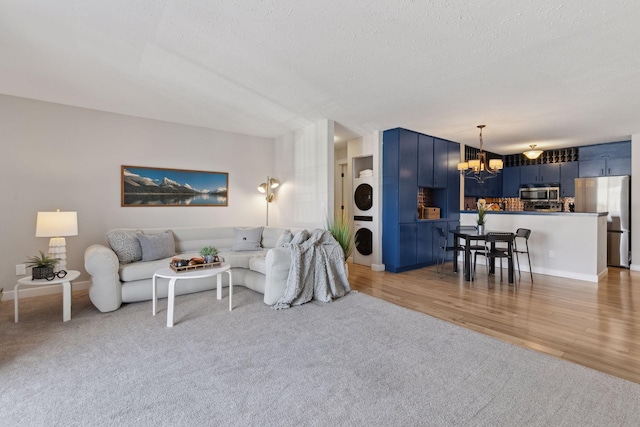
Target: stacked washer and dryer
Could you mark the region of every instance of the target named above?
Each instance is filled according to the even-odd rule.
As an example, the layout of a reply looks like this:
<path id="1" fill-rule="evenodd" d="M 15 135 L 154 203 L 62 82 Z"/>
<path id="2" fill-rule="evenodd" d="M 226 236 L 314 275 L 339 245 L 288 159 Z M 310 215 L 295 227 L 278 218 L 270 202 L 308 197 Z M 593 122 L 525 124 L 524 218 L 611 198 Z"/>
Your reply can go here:
<path id="1" fill-rule="evenodd" d="M 373 257 L 375 213 L 374 208 L 374 184 L 373 171 L 370 169 L 365 169 L 358 172 L 358 177 L 353 178 L 354 226 L 356 247 L 353 253 L 353 263 L 370 266 L 374 263 Z"/>

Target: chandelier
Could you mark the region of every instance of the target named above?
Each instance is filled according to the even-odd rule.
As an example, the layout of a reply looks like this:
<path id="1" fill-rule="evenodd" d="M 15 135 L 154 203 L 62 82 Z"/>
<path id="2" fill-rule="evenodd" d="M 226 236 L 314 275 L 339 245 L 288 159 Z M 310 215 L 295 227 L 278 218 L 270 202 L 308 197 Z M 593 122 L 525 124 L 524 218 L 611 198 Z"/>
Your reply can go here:
<path id="1" fill-rule="evenodd" d="M 480 132 L 479 136 L 480 150 L 477 154 L 477 158 L 458 163 L 458 169 L 461 175 L 467 178 L 475 179 L 478 183 L 482 184 L 487 179 L 496 177 L 501 169 L 503 168 L 503 161 L 500 159 L 487 159 L 487 155 L 483 150 L 483 142 L 482 133 L 483 129 L 487 125 L 478 125 Z"/>

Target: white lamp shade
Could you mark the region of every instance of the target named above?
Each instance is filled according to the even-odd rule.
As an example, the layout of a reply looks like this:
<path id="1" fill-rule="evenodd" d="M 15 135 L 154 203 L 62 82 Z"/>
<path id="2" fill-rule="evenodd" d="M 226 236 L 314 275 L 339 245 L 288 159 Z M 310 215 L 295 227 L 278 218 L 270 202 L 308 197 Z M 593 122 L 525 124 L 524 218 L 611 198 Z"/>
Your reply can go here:
<path id="1" fill-rule="evenodd" d="M 38 212 L 37 216 L 36 233 L 36 237 L 49 237 L 72 236 L 78 235 L 78 231 L 77 212 L 63 212 L 57 211 L 55 212 Z"/>
<path id="2" fill-rule="evenodd" d="M 500 159 L 490 159 L 489 162 L 489 166 L 491 169 L 498 170 L 503 169 L 503 161 Z"/>
<path id="3" fill-rule="evenodd" d="M 468 161 L 469 168 L 471 168 L 475 170 L 480 169 L 481 163 L 479 159 L 473 159 Z"/>
<path id="4" fill-rule="evenodd" d="M 469 163 L 467 162 L 460 162 L 459 164 L 458 162 L 457 168 L 458 170 L 463 171 L 469 168 Z"/>

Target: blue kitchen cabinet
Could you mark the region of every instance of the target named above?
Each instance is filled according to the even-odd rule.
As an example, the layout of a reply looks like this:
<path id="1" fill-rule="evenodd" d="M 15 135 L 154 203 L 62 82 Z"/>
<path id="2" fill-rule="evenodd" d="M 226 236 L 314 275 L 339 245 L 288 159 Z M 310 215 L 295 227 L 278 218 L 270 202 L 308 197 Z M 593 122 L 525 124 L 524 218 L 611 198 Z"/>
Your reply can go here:
<path id="1" fill-rule="evenodd" d="M 418 169 L 417 164 L 418 140 L 418 134 L 402 129 L 400 130 L 398 152 L 399 150 L 398 165 L 399 172 L 398 179 L 398 222 L 403 223 L 411 222 L 417 220 L 417 193 L 418 189 L 417 180 Z"/>
<path id="2" fill-rule="evenodd" d="M 560 164 L 560 197 L 575 197 L 575 180 L 578 176 L 578 170 L 579 162 L 568 162 Z"/>
<path id="3" fill-rule="evenodd" d="M 604 157 L 599 159 L 589 160 L 580 160 L 579 165 L 579 177 L 585 177 L 613 176 L 622 175 L 631 175 L 631 158 L 610 158 Z"/>
<path id="4" fill-rule="evenodd" d="M 502 187 L 503 191 L 502 193 L 502 197 L 509 198 L 515 198 L 519 197 L 519 192 L 521 177 L 520 178 L 521 167 L 507 167 L 502 170 L 502 179 L 503 183 Z"/>
<path id="5" fill-rule="evenodd" d="M 521 185 L 560 183 L 560 163 L 547 163 L 549 164 L 532 165 L 520 166 L 520 181 Z"/>
<path id="6" fill-rule="evenodd" d="M 498 176 L 489 179 L 485 181 L 483 185 L 484 185 L 486 190 L 485 197 L 498 198 L 502 196 L 502 181 L 501 176 L 502 172 L 500 172 Z"/>
<path id="7" fill-rule="evenodd" d="M 426 135 L 418 134 L 418 186 L 430 188 L 446 188 L 448 180 L 448 143 L 446 141 Z"/>
<path id="8" fill-rule="evenodd" d="M 456 167 L 460 161 L 460 145 L 453 142 L 447 142 L 448 150 L 448 166 L 447 170 L 448 178 L 448 184 L 446 192 L 447 196 L 446 211 L 443 216 L 449 219 L 460 220 L 460 174 Z"/>
<path id="9" fill-rule="evenodd" d="M 399 242 L 398 261 L 394 263 L 400 269 L 413 266 L 417 264 L 417 230 L 418 224 L 414 222 L 415 223 L 403 224 L 399 224 L 398 232 Z"/>
<path id="10" fill-rule="evenodd" d="M 580 147 L 579 156 L 579 177 L 617 176 L 618 175 L 631 175 L 631 141 L 622 141 L 620 142 L 606 143 Z"/>
<path id="11" fill-rule="evenodd" d="M 398 128 L 385 131 L 383 135 L 383 144 L 382 175 L 383 179 L 382 216 L 383 233 L 382 238 L 382 257 L 386 270 L 393 272 L 404 271 L 435 263 L 437 255 L 437 237 L 434 237 L 434 223 L 439 220 L 418 220 L 417 200 L 419 187 L 429 188 L 429 202 L 441 209 L 445 228 L 448 220 L 459 221 L 459 177 L 457 166 L 460 156 L 459 144 L 404 129 Z"/>
<path id="12" fill-rule="evenodd" d="M 435 260 L 433 248 L 433 240 L 434 222 L 430 221 L 428 222 L 421 222 L 417 224 L 417 262 L 420 264 L 424 264 L 429 263 Z"/>

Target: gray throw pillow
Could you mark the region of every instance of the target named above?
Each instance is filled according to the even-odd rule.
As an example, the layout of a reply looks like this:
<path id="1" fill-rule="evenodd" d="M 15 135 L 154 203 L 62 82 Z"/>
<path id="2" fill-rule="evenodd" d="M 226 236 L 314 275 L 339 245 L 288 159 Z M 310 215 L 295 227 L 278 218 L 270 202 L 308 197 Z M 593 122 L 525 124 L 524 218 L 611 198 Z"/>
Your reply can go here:
<path id="1" fill-rule="evenodd" d="M 116 254 L 120 263 L 124 264 L 142 260 L 142 250 L 139 241 L 133 232 L 129 233 L 125 232 L 109 232 L 105 234 L 111 248 Z"/>
<path id="2" fill-rule="evenodd" d="M 281 233 L 277 240 L 275 247 L 280 247 L 284 245 L 285 244 L 290 243 L 293 238 L 293 235 L 289 229 L 284 229 Z"/>
<path id="3" fill-rule="evenodd" d="M 162 233 L 150 235 L 146 235 L 140 232 L 136 234 L 142 250 L 142 261 L 151 261 L 171 257 L 175 255 L 175 242 L 173 234 L 170 230 L 168 230 Z"/>
<path id="4" fill-rule="evenodd" d="M 290 243 L 294 245 L 298 245 L 304 242 L 309 239 L 310 236 L 307 230 L 301 230 L 294 236 Z"/>
<path id="5" fill-rule="evenodd" d="M 261 244 L 261 239 L 263 227 L 257 227 L 253 228 L 234 228 L 234 240 L 232 248 L 233 251 L 253 251 L 262 249 Z"/>

